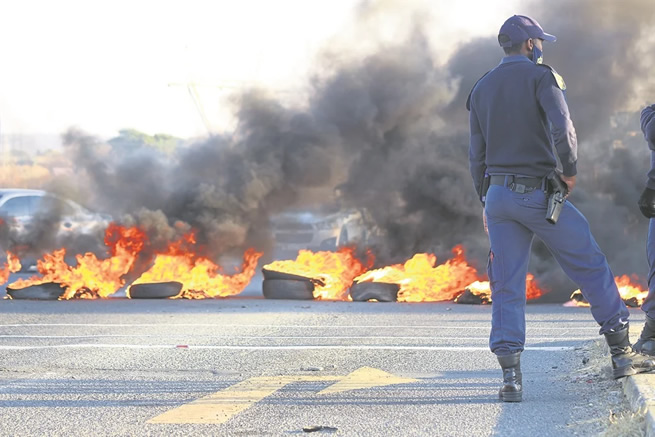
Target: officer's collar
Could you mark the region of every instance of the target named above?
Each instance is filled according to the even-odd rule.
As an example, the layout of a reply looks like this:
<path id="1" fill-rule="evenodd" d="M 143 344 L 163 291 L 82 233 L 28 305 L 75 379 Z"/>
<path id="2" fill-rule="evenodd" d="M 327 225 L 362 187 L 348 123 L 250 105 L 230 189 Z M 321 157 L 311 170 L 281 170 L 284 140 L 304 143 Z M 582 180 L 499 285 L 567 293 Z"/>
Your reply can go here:
<path id="1" fill-rule="evenodd" d="M 509 55 L 511 56 L 506 56 L 502 59 L 500 64 L 502 65 L 503 64 L 519 62 L 532 62 L 530 59 L 523 55 Z"/>

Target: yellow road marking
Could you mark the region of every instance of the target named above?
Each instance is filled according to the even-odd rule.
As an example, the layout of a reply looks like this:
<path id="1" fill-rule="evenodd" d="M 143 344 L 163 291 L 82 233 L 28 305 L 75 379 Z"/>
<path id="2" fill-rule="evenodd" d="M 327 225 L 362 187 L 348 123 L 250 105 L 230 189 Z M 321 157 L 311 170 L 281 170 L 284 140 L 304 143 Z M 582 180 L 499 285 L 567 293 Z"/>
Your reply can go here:
<path id="1" fill-rule="evenodd" d="M 362 367 L 348 375 L 339 381 L 323 390 L 318 393 L 320 395 L 336 393 L 359 389 L 384 386 L 417 382 L 417 379 L 407 378 L 401 378 L 381 370 L 369 367 Z"/>
<path id="2" fill-rule="evenodd" d="M 147 421 L 154 424 L 179 424 L 188 423 L 211 424 L 221 424 L 226 422 L 236 415 L 291 383 L 300 382 L 331 381 L 338 381 L 317 394 L 328 394 L 373 387 L 416 382 L 419 380 L 408 378 L 401 378 L 380 370 L 368 367 L 363 367 L 345 376 L 308 376 L 304 375 L 290 376 L 253 377 L 217 392 L 168 411 Z"/>
<path id="3" fill-rule="evenodd" d="M 166 412 L 149 420 L 147 423 L 191 423 L 220 424 L 226 422 L 232 417 L 292 382 L 313 381 L 322 381 L 339 380 L 340 376 L 300 376 L 255 377 L 231 386 L 224 390 L 201 398 Z"/>

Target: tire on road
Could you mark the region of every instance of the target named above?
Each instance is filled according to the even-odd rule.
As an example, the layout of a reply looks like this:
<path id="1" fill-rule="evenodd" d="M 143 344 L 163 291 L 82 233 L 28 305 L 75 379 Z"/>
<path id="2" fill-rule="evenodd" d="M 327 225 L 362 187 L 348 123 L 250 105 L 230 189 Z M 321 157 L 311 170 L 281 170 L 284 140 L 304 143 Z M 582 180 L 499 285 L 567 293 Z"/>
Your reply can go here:
<path id="1" fill-rule="evenodd" d="M 310 300 L 314 299 L 313 293 L 314 289 L 314 284 L 307 280 L 275 279 L 265 279 L 262 285 L 264 297 L 268 299 L 285 299 L 306 300 Z"/>
<path id="2" fill-rule="evenodd" d="M 311 278 L 299 275 L 271 270 L 262 268 L 262 273 L 265 280 L 291 280 L 311 282 Z"/>
<path id="3" fill-rule="evenodd" d="M 183 284 L 176 281 L 169 281 L 171 282 L 151 283 L 143 283 L 131 285 L 129 288 L 129 297 L 132 299 L 159 299 L 170 298 L 178 295 L 182 289 Z"/>
<path id="4" fill-rule="evenodd" d="M 9 287 L 6 288 L 7 294 L 13 299 L 23 299 L 46 300 L 58 300 L 60 296 L 64 293 L 65 288 L 62 288 L 60 284 L 52 282 L 39 284 L 17 289 L 13 289 Z"/>
<path id="5" fill-rule="evenodd" d="M 350 289 L 350 295 L 353 301 L 363 301 L 376 300 L 382 302 L 393 302 L 397 301 L 397 297 L 400 287 L 398 284 L 379 282 L 359 282 L 352 285 Z"/>
<path id="6" fill-rule="evenodd" d="M 454 302 L 460 304 L 465 304 L 482 305 L 491 303 L 488 296 L 481 295 L 477 295 L 473 293 L 467 288 L 462 294 L 455 298 Z"/>

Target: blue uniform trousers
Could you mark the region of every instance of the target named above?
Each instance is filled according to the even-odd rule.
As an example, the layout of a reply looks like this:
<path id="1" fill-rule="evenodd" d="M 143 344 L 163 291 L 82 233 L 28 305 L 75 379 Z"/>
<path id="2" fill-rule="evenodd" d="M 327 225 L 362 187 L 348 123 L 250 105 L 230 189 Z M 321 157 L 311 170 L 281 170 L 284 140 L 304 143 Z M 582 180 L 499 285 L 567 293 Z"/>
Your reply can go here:
<path id="1" fill-rule="evenodd" d="M 649 265 L 649 274 L 648 279 L 649 293 L 642 306 L 642 310 L 651 318 L 655 319 L 655 219 L 650 219 L 647 247 L 647 257 Z"/>
<path id="2" fill-rule="evenodd" d="M 537 189 L 528 193 L 518 193 L 500 185 L 492 185 L 487 193 L 485 209 L 491 248 L 489 257 L 488 272 L 492 293 L 492 327 L 490 337 L 490 349 L 497 355 L 505 355 L 524 350 L 525 333 L 526 277 L 531 246 L 535 234 L 544 242 L 566 274 L 576 283 L 591 306 L 592 315 L 601 327 L 600 334 L 622 327 L 628 322 L 629 313 L 619 294 L 614 278 L 606 259 L 592 236 L 587 219 L 567 200 L 556 225 L 546 222 L 547 198 L 543 190 Z"/>

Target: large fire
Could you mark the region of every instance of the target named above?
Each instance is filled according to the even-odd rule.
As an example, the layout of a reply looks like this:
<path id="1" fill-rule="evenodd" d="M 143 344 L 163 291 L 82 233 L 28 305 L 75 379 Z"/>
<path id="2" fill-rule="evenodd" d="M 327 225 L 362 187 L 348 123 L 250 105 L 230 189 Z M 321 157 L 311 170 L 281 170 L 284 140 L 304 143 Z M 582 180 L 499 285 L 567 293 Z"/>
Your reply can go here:
<path id="1" fill-rule="evenodd" d="M 643 290 L 639 278 L 635 275 L 630 276 L 625 275 L 615 277 L 615 281 L 617 285 L 619 293 L 622 299 L 628 306 L 635 307 L 641 306 L 648 294 L 648 290 Z M 578 289 L 572 293 L 571 298 L 574 303 L 578 306 L 590 306 L 590 305 L 583 296 L 581 290 Z"/>
<path id="2" fill-rule="evenodd" d="M 264 269 L 277 272 L 293 274 L 311 279 L 315 286 L 314 299 L 337 300 L 350 300 L 349 289 L 355 278 L 365 272 L 374 261 L 370 255 L 366 265 L 354 255 L 354 248 L 344 247 L 335 252 L 324 251 L 314 252 L 307 250 L 301 250 L 295 260 L 286 260 L 276 261 L 264 266 Z"/>
<path id="3" fill-rule="evenodd" d="M 166 253 L 156 255 L 153 266 L 139 277 L 132 285 L 144 283 L 158 283 L 172 281 L 182 282 L 183 286 L 179 298 L 197 299 L 232 296 L 241 293 L 250 282 L 256 271 L 257 264 L 263 253 L 250 249 L 245 252 L 240 272 L 229 275 L 223 273 L 221 267 L 205 257 L 198 256 L 187 247 L 184 251 L 179 243 L 171 243 Z M 195 243 L 194 235 L 190 234 L 184 237 L 187 243 Z"/>
<path id="4" fill-rule="evenodd" d="M 411 259 L 403 264 L 398 264 L 367 272 L 355 278 L 355 282 L 381 282 L 399 284 L 398 301 L 407 302 L 441 301 L 452 300 L 465 289 L 467 285 L 480 279 L 475 268 L 469 265 L 465 258 L 463 246 L 459 245 L 452 249 L 455 257 L 442 264 L 435 267 L 437 259 L 435 255 L 422 253 L 414 255 Z"/>
<path id="5" fill-rule="evenodd" d="M 134 227 L 128 228 L 114 224 L 110 224 L 105 233 L 105 243 L 108 248 L 109 256 L 104 259 L 99 259 L 92 253 L 79 254 L 75 256 L 78 265 L 70 266 L 66 261 L 66 249 L 61 249 L 45 255 L 37 263 L 37 269 L 41 276 L 34 276 L 28 279 L 20 279 L 9 285 L 10 288 L 19 289 L 35 285 L 52 282 L 60 284 L 65 290 L 60 299 L 85 298 L 89 299 L 104 298 L 114 293 L 124 285 L 123 277 L 133 266 L 137 256 L 147 240 L 146 234 L 138 228 Z"/>
<path id="6" fill-rule="evenodd" d="M 437 257 L 432 254 L 416 254 L 411 259 L 404 263 L 369 271 L 355 278 L 355 282 L 381 282 L 398 284 L 400 288 L 398 295 L 398 301 L 405 302 L 451 301 L 467 289 L 477 296 L 484 295 L 490 300 L 490 286 L 488 281 L 483 281 L 475 268 L 470 265 L 465 256 L 465 252 L 462 245 L 454 246 L 452 251 L 455 257 L 440 265 L 436 265 Z M 528 274 L 526 281 L 527 299 L 534 299 L 539 297 L 544 293 L 537 285 L 533 275 Z"/>

